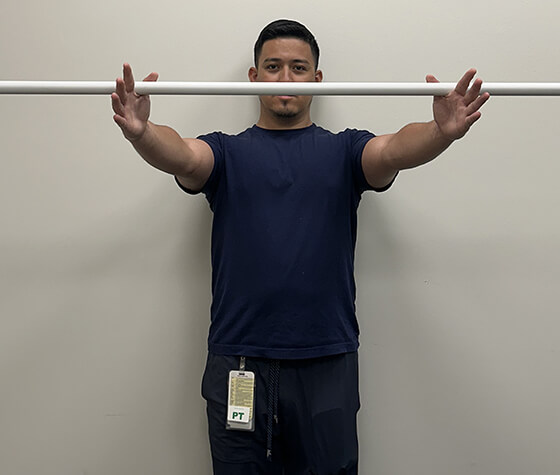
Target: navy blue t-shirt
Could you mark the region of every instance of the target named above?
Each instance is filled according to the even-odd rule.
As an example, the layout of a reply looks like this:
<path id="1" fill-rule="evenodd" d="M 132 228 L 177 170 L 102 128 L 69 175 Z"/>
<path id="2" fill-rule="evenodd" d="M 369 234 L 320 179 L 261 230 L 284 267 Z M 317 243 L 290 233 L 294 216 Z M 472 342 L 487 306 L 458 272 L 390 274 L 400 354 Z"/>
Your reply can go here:
<path id="1" fill-rule="evenodd" d="M 355 310 L 354 256 L 357 228 L 357 210 L 363 191 L 371 189 L 362 171 L 361 156 L 365 145 L 374 135 L 369 132 L 350 129 L 336 134 L 312 124 L 308 128 L 293 130 L 267 130 L 254 126 L 235 136 L 217 132 L 198 137 L 212 147 L 215 161 L 213 170 L 203 190 L 214 214 L 212 234 L 212 291 L 211 322 L 208 343 L 209 351 L 217 354 L 275 358 L 310 358 L 358 350 L 359 331 Z"/>

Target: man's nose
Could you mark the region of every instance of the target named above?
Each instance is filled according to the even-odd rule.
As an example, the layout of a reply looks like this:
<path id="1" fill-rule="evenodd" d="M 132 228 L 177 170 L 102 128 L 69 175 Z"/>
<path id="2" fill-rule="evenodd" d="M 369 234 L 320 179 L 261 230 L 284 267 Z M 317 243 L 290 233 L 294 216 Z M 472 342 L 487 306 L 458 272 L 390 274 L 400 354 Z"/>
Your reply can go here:
<path id="1" fill-rule="evenodd" d="M 281 69 L 281 72 L 279 76 L 279 81 L 284 82 L 292 81 L 293 80 L 292 77 L 291 70 L 289 67 L 285 67 Z"/>

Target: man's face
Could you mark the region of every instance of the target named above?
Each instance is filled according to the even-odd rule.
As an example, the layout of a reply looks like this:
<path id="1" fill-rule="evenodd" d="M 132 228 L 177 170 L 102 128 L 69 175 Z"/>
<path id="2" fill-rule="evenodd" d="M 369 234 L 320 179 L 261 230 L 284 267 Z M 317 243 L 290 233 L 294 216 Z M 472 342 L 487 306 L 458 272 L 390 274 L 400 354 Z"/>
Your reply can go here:
<path id="1" fill-rule="evenodd" d="M 264 42 L 257 67 L 252 67 L 249 72 L 250 81 L 310 82 L 322 80 L 322 72 L 315 69 L 315 61 L 309 44 L 299 39 L 293 38 L 278 38 Z M 312 96 L 260 96 L 261 111 L 280 119 L 288 119 L 297 118 L 309 113 Z"/>

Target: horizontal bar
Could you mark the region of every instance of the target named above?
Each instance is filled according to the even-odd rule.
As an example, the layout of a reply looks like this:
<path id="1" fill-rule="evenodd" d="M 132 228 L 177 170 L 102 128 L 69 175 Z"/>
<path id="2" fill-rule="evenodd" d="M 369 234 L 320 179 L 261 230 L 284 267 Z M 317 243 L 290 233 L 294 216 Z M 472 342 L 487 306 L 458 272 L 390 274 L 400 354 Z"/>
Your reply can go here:
<path id="1" fill-rule="evenodd" d="M 398 83 L 380 82 L 376 83 L 362 82 L 327 82 L 323 83 L 307 82 L 137 82 L 135 88 L 137 93 L 143 95 L 323 95 L 346 96 L 437 96 L 446 95 L 455 88 L 455 83 Z M 108 95 L 115 91 L 115 81 L 0 81 L 0 94 L 25 95 Z M 560 83 L 483 83 L 482 91 L 498 96 L 560 96 Z"/>

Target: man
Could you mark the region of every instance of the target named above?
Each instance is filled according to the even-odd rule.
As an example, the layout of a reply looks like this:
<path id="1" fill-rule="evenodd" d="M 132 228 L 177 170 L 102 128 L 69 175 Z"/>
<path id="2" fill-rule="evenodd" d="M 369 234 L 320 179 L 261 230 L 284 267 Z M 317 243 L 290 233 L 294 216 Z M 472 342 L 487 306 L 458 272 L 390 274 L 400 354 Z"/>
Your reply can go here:
<path id="1" fill-rule="evenodd" d="M 310 118 L 311 96 L 260 96 L 260 115 L 256 125 L 237 135 L 214 133 L 194 139 L 183 139 L 172 129 L 149 122 L 150 98 L 136 95 L 131 67 L 125 63 L 123 78 L 118 78 L 112 99 L 114 118 L 128 140 L 149 164 L 171 174 L 186 193 L 204 193 L 214 214 L 212 238 L 213 294 L 207 363 L 202 386 L 207 408 L 213 465 L 215 474 L 356 474 L 358 454 L 356 416 L 359 406 L 358 383 L 358 326 L 355 313 L 354 255 L 358 204 L 364 190 L 388 190 L 400 170 L 416 167 L 434 159 L 456 140 L 463 137 L 477 119 L 489 94 L 480 94 L 482 80 L 473 81 L 476 71 L 468 71 L 449 95 L 434 98 L 434 121 L 407 125 L 397 133 L 376 137 L 368 131 L 349 130 L 334 134 L 315 125 Z M 317 42 L 307 28 L 296 22 L 280 19 L 264 28 L 255 45 L 255 65 L 249 69 L 249 81 L 322 81 Z M 158 80 L 154 72 L 144 80 Z M 427 82 L 438 82 L 434 76 L 427 76 Z"/>

